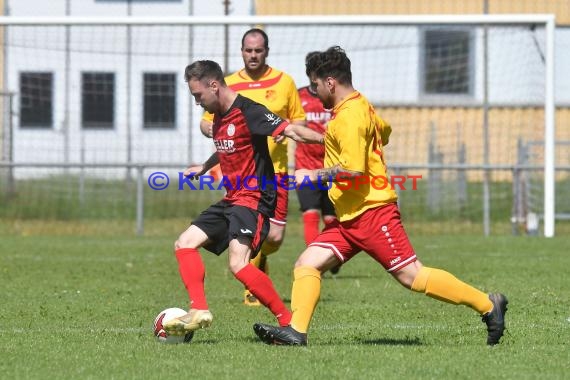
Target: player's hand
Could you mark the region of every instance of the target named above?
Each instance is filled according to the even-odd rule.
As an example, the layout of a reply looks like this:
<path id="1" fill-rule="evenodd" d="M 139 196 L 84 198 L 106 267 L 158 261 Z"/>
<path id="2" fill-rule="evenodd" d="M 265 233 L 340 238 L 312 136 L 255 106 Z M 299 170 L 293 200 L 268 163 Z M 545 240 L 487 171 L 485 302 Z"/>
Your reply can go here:
<path id="1" fill-rule="evenodd" d="M 297 187 L 304 182 L 305 183 L 309 182 L 313 183 L 317 182 L 316 171 L 308 169 L 297 169 L 299 170 L 295 170 L 294 174 L 295 178 L 295 186 Z"/>
<path id="2" fill-rule="evenodd" d="M 275 143 L 282 143 L 286 138 L 286 136 L 282 134 L 280 134 L 278 135 L 273 138 Z"/>
<path id="3" fill-rule="evenodd" d="M 204 170 L 204 166 L 202 165 L 195 165 L 188 167 L 183 173 L 184 177 L 188 177 L 192 180 L 196 179 L 202 175 L 204 175 L 206 171 Z"/>
<path id="4" fill-rule="evenodd" d="M 201 120 L 200 123 L 200 128 L 201 132 L 204 136 L 208 138 L 212 138 L 213 136 L 213 124 L 214 123 L 203 120 Z"/>

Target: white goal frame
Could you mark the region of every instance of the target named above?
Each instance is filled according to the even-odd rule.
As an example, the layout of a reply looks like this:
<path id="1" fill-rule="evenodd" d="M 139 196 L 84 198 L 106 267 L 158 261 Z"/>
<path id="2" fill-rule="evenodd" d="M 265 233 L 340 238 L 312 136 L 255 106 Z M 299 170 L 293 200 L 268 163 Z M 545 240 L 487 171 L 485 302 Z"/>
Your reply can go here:
<path id="1" fill-rule="evenodd" d="M 555 113 L 554 90 L 554 56 L 555 16 L 551 14 L 502 14 L 500 15 L 401 15 L 355 16 L 351 15 L 327 16 L 242 16 L 198 17 L 194 16 L 180 17 L 16 17 L 4 16 L 0 17 L 0 25 L 6 26 L 57 25 L 63 26 L 80 25 L 185 25 L 296 25 L 369 25 L 373 24 L 392 25 L 455 25 L 459 24 L 472 25 L 513 25 L 530 24 L 543 25 L 545 29 L 545 65 L 544 138 L 545 142 L 544 161 L 544 236 L 553 237 L 555 233 Z"/>

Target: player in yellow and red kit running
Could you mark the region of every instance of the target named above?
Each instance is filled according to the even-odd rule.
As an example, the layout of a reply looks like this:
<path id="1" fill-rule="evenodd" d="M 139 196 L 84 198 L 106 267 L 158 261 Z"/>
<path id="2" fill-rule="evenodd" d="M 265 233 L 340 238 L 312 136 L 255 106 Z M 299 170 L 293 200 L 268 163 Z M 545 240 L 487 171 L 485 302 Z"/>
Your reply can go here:
<path id="1" fill-rule="evenodd" d="M 262 30 L 254 27 L 243 34 L 241 51 L 244 64 L 244 68 L 226 77 L 225 81 L 232 90 L 261 104 L 277 115 L 293 124 L 305 125 L 305 116 L 294 80 L 286 73 L 268 65 L 266 61 L 269 51 L 268 35 Z M 288 203 L 288 193 L 287 186 L 278 186 L 277 203 L 274 217 L 270 218 L 270 229 L 266 239 L 262 246 L 259 255 L 251 262 L 267 274 L 268 270 L 266 260 L 267 256 L 277 251 L 283 242 L 286 224 Z M 270 155 L 273 162 L 277 183 L 281 183 L 283 178 L 288 175 L 287 141 L 277 143 L 270 138 L 268 142 Z M 211 137 L 212 114 L 205 113 L 201 123 L 201 131 L 207 136 Z M 252 306 L 260 305 L 259 301 L 246 289 L 244 293 L 244 304 Z"/>
<path id="2" fill-rule="evenodd" d="M 306 70 L 324 106 L 333 110 L 325 138 L 325 168 L 317 170 L 296 170 L 296 183 L 304 183 L 307 178 L 314 183 L 321 177 L 331 177 L 333 181 L 329 196 L 334 205 L 338 221 L 324 230 L 298 258 L 295 265 L 291 299 L 292 318 L 289 326 L 279 327 L 258 323 L 254 325 L 254 331 L 261 340 L 268 344 L 291 345 L 306 345 L 309 326 L 320 296 L 322 273 L 340 263 L 345 263 L 361 251 L 365 252 L 380 264 L 403 286 L 414 291 L 423 293 L 435 299 L 457 305 L 466 305 L 480 314 L 487 327 L 487 345 L 498 344 L 505 328 L 505 313 L 507 309 L 507 298 L 499 293 L 487 294 L 460 280 L 447 271 L 425 266 L 419 261 L 401 222 L 396 193 L 391 187 L 374 185 L 374 179 L 387 176 L 384 152 L 383 123 L 368 100 L 352 86 L 351 62 L 341 48 L 336 46 L 314 56 L 306 63 Z"/>

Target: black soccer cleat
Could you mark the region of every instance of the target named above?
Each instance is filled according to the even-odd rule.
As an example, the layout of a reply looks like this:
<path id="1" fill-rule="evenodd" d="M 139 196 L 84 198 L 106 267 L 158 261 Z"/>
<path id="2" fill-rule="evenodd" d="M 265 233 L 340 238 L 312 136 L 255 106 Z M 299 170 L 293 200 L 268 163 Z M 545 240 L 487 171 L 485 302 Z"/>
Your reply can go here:
<path id="1" fill-rule="evenodd" d="M 259 323 L 254 323 L 253 328 L 255 333 L 261 341 L 267 344 L 273 344 L 273 340 L 270 334 L 270 331 L 276 327 L 270 325 Z"/>
<path id="2" fill-rule="evenodd" d="M 498 344 L 500 339 L 503 335 L 505 328 L 505 314 L 507 310 L 508 299 L 503 294 L 497 293 L 490 293 L 489 298 L 494 305 L 492 311 L 482 316 L 482 321 L 486 323 L 488 333 L 487 344 L 492 346 Z"/>
<path id="3" fill-rule="evenodd" d="M 338 264 L 340 265 L 337 265 L 330 269 L 331 274 L 333 275 L 337 275 L 339 272 L 342 265 L 343 264 Z"/>
<path id="4" fill-rule="evenodd" d="M 265 324 L 255 323 L 253 327 L 255 333 L 264 343 L 273 345 L 307 346 L 307 335 L 297 331 L 290 326 L 282 327 L 273 326 Z"/>

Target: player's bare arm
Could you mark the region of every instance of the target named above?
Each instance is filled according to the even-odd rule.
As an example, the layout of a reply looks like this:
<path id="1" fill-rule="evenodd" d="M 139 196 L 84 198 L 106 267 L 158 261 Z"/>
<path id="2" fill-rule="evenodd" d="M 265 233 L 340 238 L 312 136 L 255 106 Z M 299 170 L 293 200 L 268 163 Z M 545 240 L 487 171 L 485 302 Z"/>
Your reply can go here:
<path id="1" fill-rule="evenodd" d="M 190 166 L 184 171 L 183 176 L 190 176 L 190 179 L 195 179 L 204 174 L 213 167 L 219 163 L 219 159 L 217 153 L 213 153 L 206 161 L 203 165 L 194 165 Z"/>
<path id="2" fill-rule="evenodd" d="M 323 135 L 309 128 L 304 125 L 298 124 L 290 124 L 283 130 L 282 135 L 283 135 L 292 139 L 295 141 L 305 143 L 323 144 L 324 139 Z"/>
<path id="3" fill-rule="evenodd" d="M 282 134 L 280 134 L 274 138 L 275 143 L 280 143 L 286 139 L 286 136 Z M 306 126 L 306 121 L 304 120 L 299 120 L 295 121 L 289 123 L 291 124 L 294 124 L 302 126 Z"/>
<path id="4" fill-rule="evenodd" d="M 213 134 L 212 125 L 214 124 L 210 121 L 209 121 L 202 119 L 200 122 L 200 128 L 201 132 L 204 136 L 208 138 L 212 138 Z"/>

